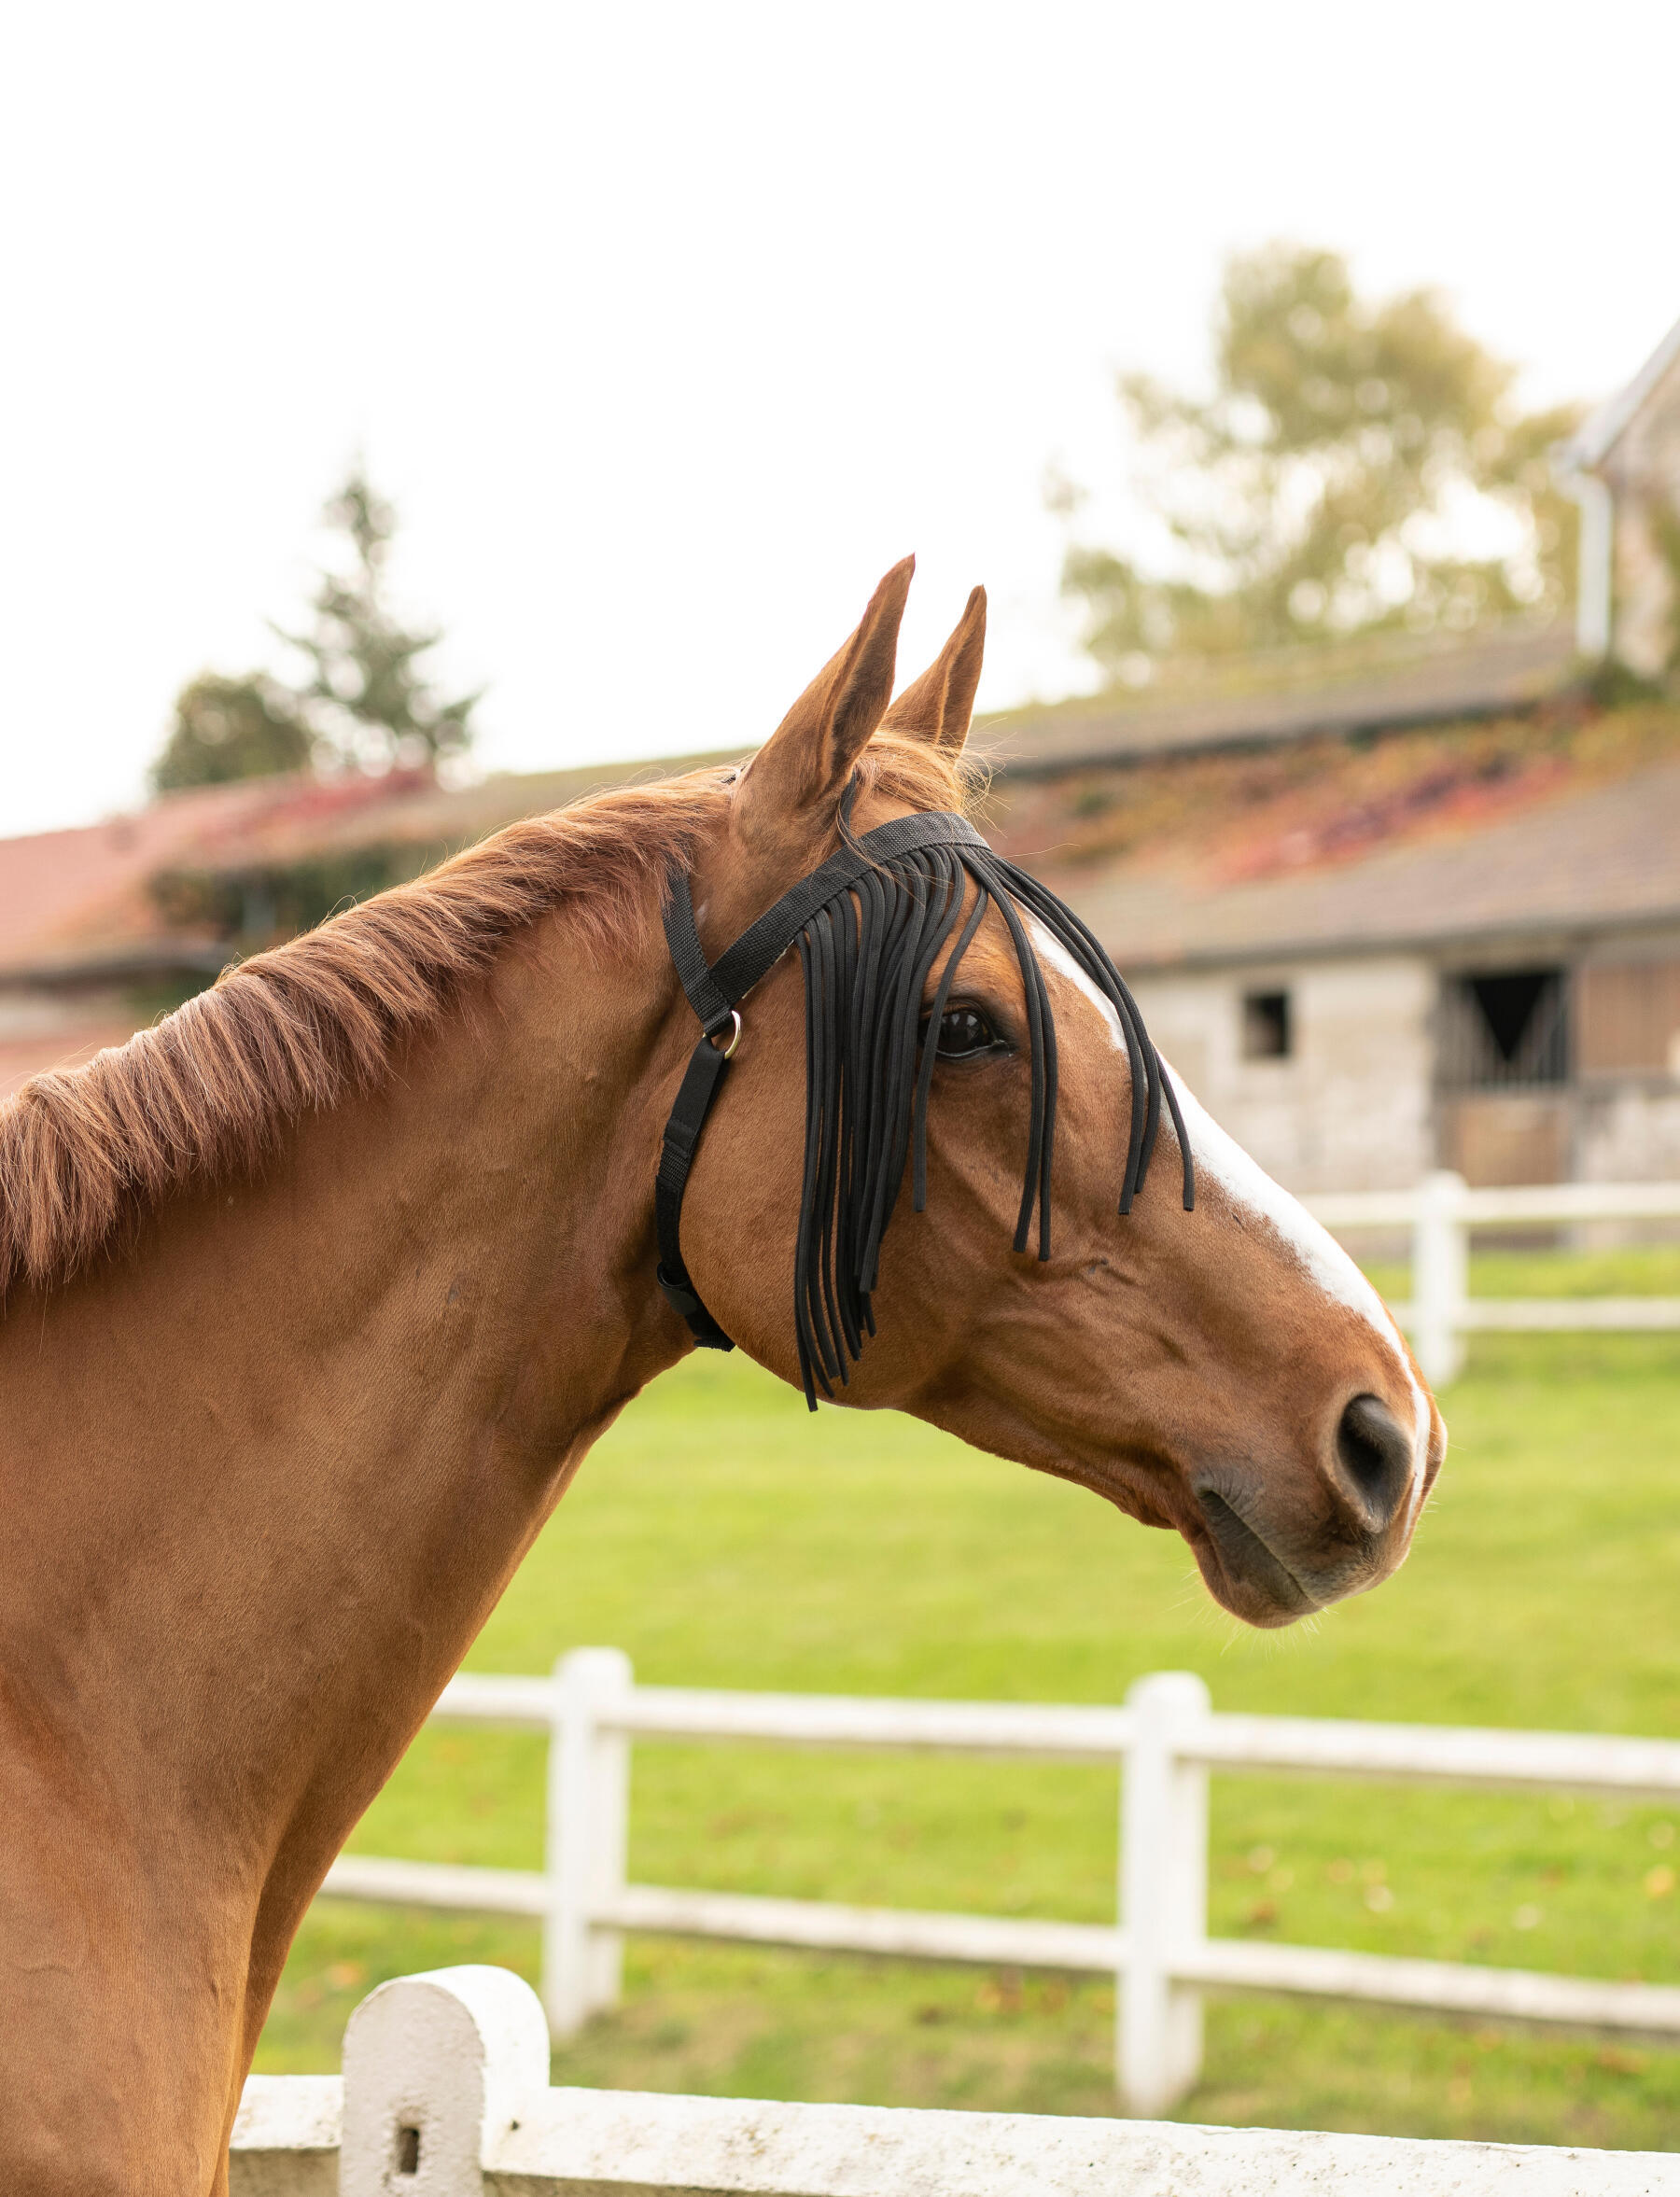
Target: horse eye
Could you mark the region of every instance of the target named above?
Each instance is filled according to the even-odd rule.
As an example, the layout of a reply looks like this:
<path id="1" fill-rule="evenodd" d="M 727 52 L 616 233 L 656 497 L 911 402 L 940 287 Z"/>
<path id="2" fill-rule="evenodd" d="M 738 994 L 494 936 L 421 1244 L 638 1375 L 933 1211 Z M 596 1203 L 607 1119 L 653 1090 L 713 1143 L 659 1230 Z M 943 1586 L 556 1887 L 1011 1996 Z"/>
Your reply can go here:
<path id="1" fill-rule="evenodd" d="M 939 1057 L 950 1058 L 961 1057 L 990 1050 L 999 1043 L 994 1030 L 985 1015 L 970 1006 L 948 1009 L 941 1018 L 937 1046 Z"/>

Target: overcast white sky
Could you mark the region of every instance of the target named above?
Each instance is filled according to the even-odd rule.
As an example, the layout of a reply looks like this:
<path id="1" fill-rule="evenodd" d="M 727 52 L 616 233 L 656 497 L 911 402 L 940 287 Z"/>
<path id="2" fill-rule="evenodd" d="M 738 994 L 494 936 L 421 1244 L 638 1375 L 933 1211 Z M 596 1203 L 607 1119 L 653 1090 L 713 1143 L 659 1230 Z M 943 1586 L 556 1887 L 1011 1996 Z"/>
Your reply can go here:
<path id="1" fill-rule="evenodd" d="M 1368 287 L 1439 282 L 1480 337 L 1531 368 L 1530 396 L 1599 395 L 1630 375 L 1680 310 L 1673 154 L 1680 12 L 1669 0 L 1469 0 L 982 4 L 626 6 L 301 0 L 272 6 L 97 4 L 17 11 L 0 51 L 0 597 L 5 609 L 0 833 L 86 820 L 136 800 L 176 688 L 205 665 L 236 671 L 274 653 L 262 621 L 294 615 L 312 576 L 319 503 L 358 445 L 402 517 L 401 595 L 448 624 L 444 674 L 484 682 L 483 763 L 522 769 L 756 739 L 847 631 L 882 569 L 911 548 L 920 558 L 902 665 L 931 655 L 977 579 L 993 595 L 986 706 L 1071 691 L 1082 674 L 1056 594 L 1061 538 L 1041 505 L 1048 461 L 1094 481 L 1124 467 L 1111 392 L 1116 364 L 1196 375 L 1222 255 L 1277 235 L 1345 248 Z"/>

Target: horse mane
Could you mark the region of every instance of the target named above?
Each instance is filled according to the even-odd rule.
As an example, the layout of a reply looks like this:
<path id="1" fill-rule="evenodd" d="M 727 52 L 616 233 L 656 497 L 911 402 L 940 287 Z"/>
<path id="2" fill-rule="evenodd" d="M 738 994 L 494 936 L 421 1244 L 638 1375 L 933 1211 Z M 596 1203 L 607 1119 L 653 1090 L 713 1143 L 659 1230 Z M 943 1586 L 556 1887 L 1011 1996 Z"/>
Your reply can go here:
<path id="1" fill-rule="evenodd" d="M 387 1081 L 402 1044 L 436 1028 L 511 938 L 564 905 L 587 950 L 625 944 L 673 861 L 690 859 L 707 824 L 722 814 L 730 773 L 714 770 L 595 795 L 546 816 L 517 822 L 417 878 L 336 915 L 307 934 L 226 969 L 210 989 L 79 1069 L 37 1074 L 0 1108 L 0 1299 L 17 1283 L 61 1285 L 173 1195 L 256 1171 L 292 1126 Z M 945 749 L 882 733 L 865 750 L 859 766 L 863 784 L 920 809 L 963 806 L 963 775 Z"/>

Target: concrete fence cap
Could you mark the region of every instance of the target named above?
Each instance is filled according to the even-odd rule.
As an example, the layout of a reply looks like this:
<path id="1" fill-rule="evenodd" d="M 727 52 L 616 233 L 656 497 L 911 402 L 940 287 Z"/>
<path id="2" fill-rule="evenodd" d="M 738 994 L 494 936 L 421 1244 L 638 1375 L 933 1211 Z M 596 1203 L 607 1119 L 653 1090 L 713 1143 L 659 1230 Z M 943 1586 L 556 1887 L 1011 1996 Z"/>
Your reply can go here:
<path id="1" fill-rule="evenodd" d="M 548 2089 L 550 2038 L 540 2000 L 523 1980 L 499 1967 L 473 1964 L 386 1981 L 362 2001 L 349 2019 L 343 2046 L 343 2120 L 340 2176 L 341 2197 L 455 2197 L 482 2189 L 482 2170 L 527 2102 Z"/>

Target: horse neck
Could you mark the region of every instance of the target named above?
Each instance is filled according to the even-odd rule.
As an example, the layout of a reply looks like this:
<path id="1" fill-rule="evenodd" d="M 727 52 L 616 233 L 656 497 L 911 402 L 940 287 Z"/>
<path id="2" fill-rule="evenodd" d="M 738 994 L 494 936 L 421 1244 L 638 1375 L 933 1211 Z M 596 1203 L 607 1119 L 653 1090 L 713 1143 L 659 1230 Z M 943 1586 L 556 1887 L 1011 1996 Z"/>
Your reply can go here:
<path id="1" fill-rule="evenodd" d="M 553 916 L 502 957 L 479 997 L 414 1050 L 385 1090 L 301 1125 L 253 1183 L 226 1183 L 153 1216 L 132 1249 L 53 1297 L 15 1302 L 0 1330 L 7 1412 L 0 1442 L 0 1518 L 8 1546 L 7 1616 L 0 1616 L 0 1666 L 25 1670 L 62 1743 L 157 1835 L 220 1844 L 258 1883 L 287 1857 L 300 1902 L 394 1762 L 596 1434 L 646 1379 L 679 1354 L 677 1324 L 651 1300 L 652 1097 L 645 1088 L 675 990 L 651 917 L 636 946 L 604 964 L 581 959 L 565 916 Z"/>

